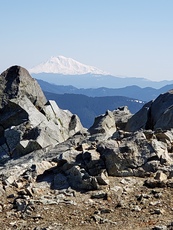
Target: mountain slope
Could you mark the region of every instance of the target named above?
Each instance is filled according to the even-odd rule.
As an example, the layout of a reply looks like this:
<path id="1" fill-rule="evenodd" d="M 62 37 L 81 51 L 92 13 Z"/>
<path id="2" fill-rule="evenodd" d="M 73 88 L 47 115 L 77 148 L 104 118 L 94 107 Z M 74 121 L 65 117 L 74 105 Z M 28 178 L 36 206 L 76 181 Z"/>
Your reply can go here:
<path id="1" fill-rule="evenodd" d="M 55 73 L 67 75 L 74 75 L 91 73 L 94 74 L 105 74 L 107 73 L 95 67 L 86 65 L 74 60 L 75 59 L 69 58 L 67 58 L 63 56 L 59 56 L 57 57 L 52 57 L 48 60 L 30 69 L 29 71 L 31 74 L 36 73 L 34 74 L 43 73 Z"/>
<path id="2" fill-rule="evenodd" d="M 48 92 L 44 92 L 47 99 L 50 100 L 55 100 L 61 109 L 67 109 L 71 111 L 73 113 L 78 115 L 84 127 L 88 128 L 93 124 L 95 117 L 101 114 L 105 113 L 106 110 L 113 110 L 119 108 L 117 107 L 125 106 L 127 105 L 130 111 L 133 113 L 137 112 L 144 104 L 144 102 L 140 101 L 130 98 L 118 96 L 106 97 L 89 97 L 84 95 L 70 94 L 56 94 Z"/>

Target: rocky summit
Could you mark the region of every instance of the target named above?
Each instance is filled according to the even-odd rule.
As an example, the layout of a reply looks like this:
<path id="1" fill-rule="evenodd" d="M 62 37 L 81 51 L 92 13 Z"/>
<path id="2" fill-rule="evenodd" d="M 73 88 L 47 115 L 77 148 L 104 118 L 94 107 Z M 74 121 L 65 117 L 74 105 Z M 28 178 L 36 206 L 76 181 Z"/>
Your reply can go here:
<path id="1" fill-rule="evenodd" d="M 29 74 L 27 70 L 19 66 L 12 66 L 0 75 L 0 200 L 0 229 L 26 229 L 30 230 L 71 229 L 173 229 L 172 215 L 173 211 L 173 143 L 172 90 L 159 96 L 156 100 L 149 102 L 136 114 L 132 115 L 126 106 L 117 108 L 113 111 L 107 111 L 102 115 L 96 117 L 94 123 L 88 130 L 83 127 L 78 117 L 69 111 L 60 109 L 54 101 L 47 101 L 39 85 Z"/>

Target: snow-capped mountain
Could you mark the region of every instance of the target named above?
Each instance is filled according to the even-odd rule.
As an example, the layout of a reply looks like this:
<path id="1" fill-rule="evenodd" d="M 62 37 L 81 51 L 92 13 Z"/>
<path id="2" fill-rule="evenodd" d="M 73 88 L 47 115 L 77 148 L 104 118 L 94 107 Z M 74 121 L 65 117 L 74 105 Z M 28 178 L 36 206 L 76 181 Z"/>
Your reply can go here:
<path id="1" fill-rule="evenodd" d="M 79 88 L 98 88 L 102 87 L 113 88 L 122 88 L 127 86 L 136 85 L 140 87 L 147 87 L 160 88 L 168 84 L 173 84 L 173 81 L 168 81 L 156 82 L 148 80 L 143 78 L 129 77 L 123 77 L 125 78 L 114 76 L 99 69 L 95 67 L 86 65 L 74 60 L 71 58 L 67 58 L 63 56 L 59 56 L 57 57 L 52 57 L 47 61 L 36 66 L 30 69 L 29 71 L 33 78 L 45 81 L 53 84 L 60 85 L 68 86 L 70 85 Z"/>
<path id="2" fill-rule="evenodd" d="M 36 66 L 30 69 L 29 71 L 31 74 L 46 73 L 52 73 L 68 75 L 75 75 L 91 73 L 92 74 L 100 74 L 102 75 L 109 74 L 95 67 L 86 65 L 74 60 L 71 58 L 67 58 L 63 56 L 59 56 L 57 57 L 52 57 L 47 61 Z"/>

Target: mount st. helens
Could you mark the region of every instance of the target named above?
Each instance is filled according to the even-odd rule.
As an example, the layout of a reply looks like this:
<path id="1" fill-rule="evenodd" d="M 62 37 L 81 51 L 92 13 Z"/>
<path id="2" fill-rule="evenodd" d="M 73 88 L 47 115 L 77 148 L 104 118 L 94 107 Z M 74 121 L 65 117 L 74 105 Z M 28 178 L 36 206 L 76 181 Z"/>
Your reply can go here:
<path id="1" fill-rule="evenodd" d="M 35 74 L 42 73 L 50 73 L 57 74 L 72 75 L 89 74 L 87 73 L 95 74 L 99 74 L 104 75 L 109 73 L 107 73 L 95 67 L 86 65 L 74 60 L 75 59 L 69 58 L 67 58 L 63 56 L 57 56 L 59 57 L 52 56 L 50 59 L 30 69 L 30 73 L 37 73 Z"/>
<path id="2" fill-rule="evenodd" d="M 34 67 L 29 70 L 30 73 L 34 78 L 46 81 L 53 84 L 62 85 L 71 85 L 78 88 L 97 88 L 101 87 L 114 88 L 119 88 L 134 85 L 141 87 L 148 87 L 148 86 L 156 88 L 160 88 L 168 84 L 173 84 L 173 81 L 165 81 L 155 82 L 144 78 L 128 77 L 117 77 L 95 67 L 86 65 L 79 62 L 71 58 L 67 58 L 63 56 L 56 57 L 52 57 L 48 60 Z"/>

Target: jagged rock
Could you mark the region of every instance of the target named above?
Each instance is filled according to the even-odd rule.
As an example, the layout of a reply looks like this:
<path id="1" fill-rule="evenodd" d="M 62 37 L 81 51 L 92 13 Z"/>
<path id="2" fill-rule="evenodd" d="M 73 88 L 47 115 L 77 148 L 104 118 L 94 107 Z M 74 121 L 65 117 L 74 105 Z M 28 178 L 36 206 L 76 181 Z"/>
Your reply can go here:
<path id="1" fill-rule="evenodd" d="M 143 132 L 137 132 L 129 138 L 125 138 L 119 142 L 115 140 L 110 140 L 99 143 L 97 149 L 100 153 L 102 158 L 105 162 L 106 168 L 109 175 L 114 176 L 130 176 L 134 175 L 139 176 L 144 176 L 145 172 L 154 172 L 158 170 L 159 165 L 166 163 L 171 166 L 172 160 L 169 156 L 166 144 L 158 141 L 154 139 L 152 142 L 148 142 Z"/>
<path id="2" fill-rule="evenodd" d="M 120 130 L 124 130 L 126 125 L 128 121 L 132 115 L 127 106 L 122 106 L 124 107 L 119 107 L 119 108 L 113 111 L 113 113 L 117 129 Z"/>
<path id="3" fill-rule="evenodd" d="M 172 105 L 173 107 L 172 99 L 173 101 L 173 90 L 171 90 L 163 94 L 160 94 L 152 104 L 150 110 L 151 110 L 150 114 L 151 112 L 150 118 L 151 116 L 151 125 L 155 130 L 158 128 L 165 130 L 172 128 L 173 126 L 172 118 L 173 114 Z"/>
<path id="4" fill-rule="evenodd" d="M 164 131 L 158 130 L 154 133 L 157 139 L 157 140 L 167 143 L 171 142 L 169 143 L 172 143 L 173 141 L 173 130 L 172 129 Z"/>
<path id="5" fill-rule="evenodd" d="M 171 152 L 169 153 L 173 152 L 173 144 L 172 146 L 173 140 L 173 129 L 171 129 L 169 130 L 164 131 L 160 130 L 156 130 L 154 134 L 158 141 L 166 143 L 168 152 Z"/>
<path id="6" fill-rule="evenodd" d="M 143 109 L 141 109 L 129 119 L 125 128 L 126 132 L 127 131 L 133 132 L 141 129 L 146 129 L 146 126 L 149 114 L 149 110 L 152 103 L 152 101 L 151 101 L 147 103 L 141 108 Z"/>
<path id="7" fill-rule="evenodd" d="M 19 199 L 15 199 L 14 202 L 14 208 L 18 209 L 16 210 L 18 211 L 22 211 L 23 213 L 26 209 L 28 205 L 28 201 L 27 200 L 18 198 Z"/>
<path id="8" fill-rule="evenodd" d="M 84 130 L 82 125 L 77 115 L 73 115 L 70 111 L 66 110 L 63 110 L 59 108 L 55 101 L 51 100 L 49 100 L 43 108 L 44 113 L 48 120 L 53 120 L 56 125 L 58 125 L 58 129 L 59 128 L 63 137 L 64 134 L 64 139 L 66 139 L 70 136 L 72 136 L 76 133 L 80 131 Z"/>
<path id="9" fill-rule="evenodd" d="M 154 131 L 150 130 L 143 130 L 144 135 L 145 135 L 147 140 L 155 139 L 156 137 Z"/>
<path id="10" fill-rule="evenodd" d="M 104 139 L 107 139 L 113 135 L 116 131 L 120 129 L 124 129 L 127 123 L 128 119 L 132 116 L 130 112 L 127 107 L 126 105 L 125 107 L 121 107 L 116 110 L 112 111 L 106 111 L 106 113 L 95 118 L 94 124 L 88 130 L 92 136 L 91 140 L 92 139 L 93 141 L 95 137 L 96 140 L 102 140 L 104 136 Z"/>
<path id="11" fill-rule="evenodd" d="M 70 150 L 64 151 L 64 152 L 57 155 L 57 157 L 53 159 L 55 163 L 56 161 L 58 164 L 59 165 L 63 165 L 67 163 L 69 165 L 74 165 L 76 163 L 76 159 L 79 153 L 79 152 L 74 149 L 68 149 Z"/>
<path id="12" fill-rule="evenodd" d="M 0 121 L 3 126 L 5 130 L 5 135 L 6 141 L 2 147 L 4 149 L 8 152 L 7 143 L 10 150 L 14 154 L 20 155 L 28 153 L 38 149 L 44 148 L 50 145 L 54 145 L 58 143 L 63 141 L 62 135 L 61 135 L 60 131 L 52 121 L 48 121 L 44 115 L 39 111 L 37 109 L 25 95 L 16 99 L 12 99 L 5 109 L 2 110 L 2 117 L 0 114 Z M 22 111 L 26 116 L 20 119 L 18 114 Z M 10 115 L 9 111 L 13 111 Z M 14 110 L 11 108 L 15 108 Z M 15 136 L 15 138 L 12 137 Z"/>
<path id="13" fill-rule="evenodd" d="M 94 190 L 99 188 L 98 182 L 97 182 L 96 178 L 89 175 L 85 170 L 86 169 L 82 169 L 78 166 L 74 166 L 65 172 L 67 176 L 68 182 L 73 189 L 80 190 Z"/>
<path id="14" fill-rule="evenodd" d="M 155 179 L 161 181 L 166 181 L 167 179 L 167 175 L 161 171 L 157 171 L 159 172 L 156 172 L 156 174 L 154 178 Z"/>
<path id="15" fill-rule="evenodd" d="M 113 112 L 109 111 L 107 111 L 105 115 L 103 115 L 96 117 L 94 122 L 93 126 L 90 127 L 88 131 L 89 131 L 91 135 L 95 134 L 99 134 L 104 135 L 107 137 L 113 136 L 112 135 L 116 130 L 115 121 Z"/>
<path id="16" fill-rule="evenodd" d="M 0 158 L 8 155 L 11 157 L 18 157 L 36 150 L 55 145 L 66 140 L 71 136 L 78 132 L 83 130 L 83 128 L 78 117 L 67 110 L 61 110 L 54 101 L 48 101 L 46 104 L 46 99 L 38 84 L 23 67 L 14 66 L 5 71 L 0 77 L 1 86 L 0 87 L 0 106 L 1 110 L 0 117 Z"/>
<path id="17" fill-rule="evenodd" d="M 86 168 L 90 175 L 94 176 L 99 175 L 102 171 L 103 168 L 104 170 L 104 162 L 100 157 L 100 153 L 97 152 L 96 149 L 90 149 L 92 150 L 88 150 L 84 152 L 83 151 L 82 157 L 85 166 L 84 167 Z"/>
<path id="18" fill-rule="evenodd" d="M 173 114 L 173 90 L 171 90 L 167 92 L 158 96 L 155 100 L 148 103 L 143 106 L 143 108 L 130 118 L 127 124 L 126 129 L 128 131 L 136 131 L 142 128 L 143 129 L 148 129 L 155 130 L 159 129 L 166 130 L 173 128 L 173 118 L 172 120 Z"/>
<path id="19" fill-rule="evenodd" d="M 107 172 L 106 171 L 105 169 L 104 171 L 103 171 L 96 176 L 96 178 L 98 182 L 99 185 L 109 185 L 109 181 Z"/>
<path id="20" fill-rule="evenodd" d="M 0 170 L 0 175 L 4 178 L 2 179 L 4 184 L 9 185 L 11 185 L 15 182 L 13 181 L 17 181 L 21 175 L 25 172 L 27 167 L 29 166 L 27 165 L 21 165 L 17 163 L 17 164 L 13 166 L 11 164 L 10 166 L 8 165 Z"/>

